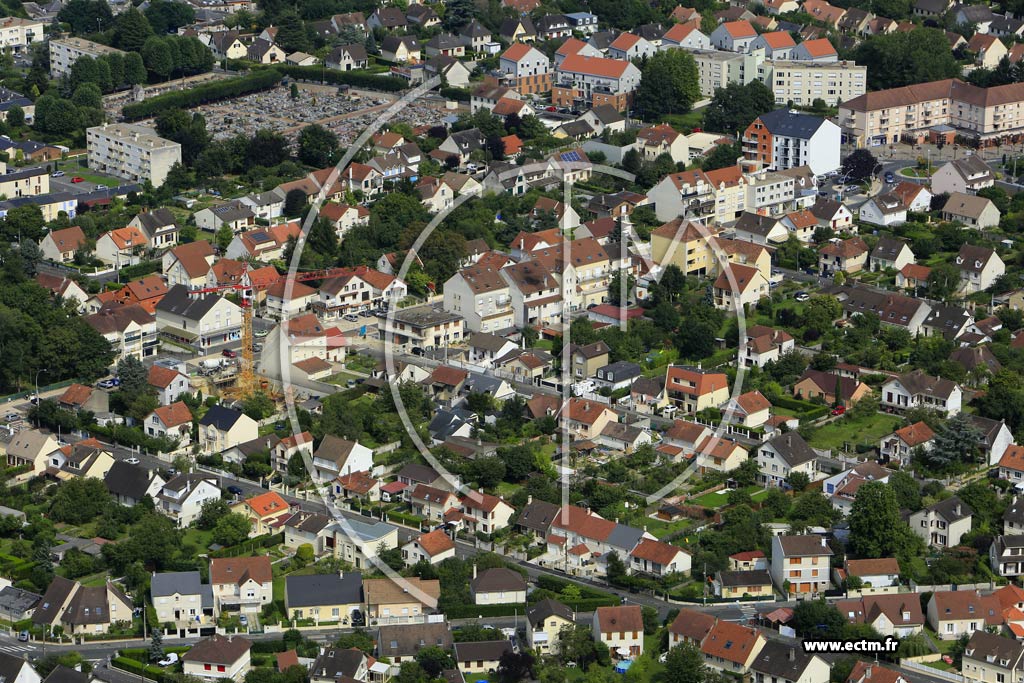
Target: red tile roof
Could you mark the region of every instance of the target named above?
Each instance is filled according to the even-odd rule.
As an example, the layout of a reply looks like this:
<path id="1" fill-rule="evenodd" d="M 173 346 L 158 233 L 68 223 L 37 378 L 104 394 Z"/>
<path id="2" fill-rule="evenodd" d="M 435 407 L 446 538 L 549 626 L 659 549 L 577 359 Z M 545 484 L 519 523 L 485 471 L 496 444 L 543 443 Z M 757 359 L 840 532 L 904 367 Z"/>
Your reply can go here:
<path id="1" fill-rule="evenodd" d="M 453 541 L 443 530 L 439 529 L 422 535 L 416 541 L 419 545 L 429 556 L 434 557 L 442 553 L 455 547 Z"/>

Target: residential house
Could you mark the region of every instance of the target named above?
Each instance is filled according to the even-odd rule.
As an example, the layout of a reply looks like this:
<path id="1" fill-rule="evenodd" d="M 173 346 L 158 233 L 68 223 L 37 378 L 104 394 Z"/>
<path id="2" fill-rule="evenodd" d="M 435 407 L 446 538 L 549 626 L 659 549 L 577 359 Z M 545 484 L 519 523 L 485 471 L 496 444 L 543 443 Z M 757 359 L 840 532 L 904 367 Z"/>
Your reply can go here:
<path id="1" fill-rule="evenodd" d="M 285 577 L 284 599 L 287 617 L 291 620 L 311 619 L 317 624 L 324 622 L 346 625 L 350 622 L 353 612 L 360 611 L 363 605 L 362 577 L 360 573 L 346 572 L 334 574 L 293 575 Z"/>
<path id="2" fill-rule="evenodd" d="M 742 135 L 743 152 L 746 159 L 761 162 L 765 168 L 772 170 L 785 170 L 806 165 L 816 176 L 831 172 L 840 168 L 840 145 L 841 131 L 839 127 L 827 119 L 783 108 L 761 115 L 748 126 Z M 724 23 L 718 30 L 729 25 Z M 765 40 L 764 34 L 757 39 Z"/>
<path id="3" fill-rule="evenodd" d="M 969 228 L 985 229 L 998 226 L 1000 218 L 1000 213 L 993 202 L 987 198 L 955 192 L 950 194 L 948 199 L 941 210 L 941 217 L 945 220 L 958 222 Z"/>
<path id="4" fill-rule="evenodd" d="M 712 585 L 715 596 L 725 599 L 734 599 L 748 597 L 774 598 L 774 590 L 771 577 L 765 569 L 759 570 L 735 571 L 717 571 Z"/>
<path id="5" fill-rule="evenodd" d="M 180 229 L 173 214 L 167 208 L 159 208 L 151 211 L 145 209 L 129 222 L 128 226 L 141 231 L 144 235 L 149 246 L 154 249 L 161 249 L 176 246 Z"/>
<path id="6" fill-rule="evenodd" d="M 39 245 L 42 256 L 46 260 L 53 262 L 68 262 L 73 260 L 76 252 L 86 244 L 86 236 L 78 225 L 63 229 L 50 231 L 41 239 Z"/>
<path id="7" fill-rule="evenodd" d="M 45 434 L 36 430 L 26 429 L 15 432 L 12 439 L 6 444 L 6 461 L 8 467 L 30 467 L 29 472 L 33 475 L 42 475 L 49 464 L 54 453 L 59 451 L 60 445 L 55 437 L 51 434 Z"/>
<path id="8" fill-rule="evenodd" d="M 214 294 L 193 295 L 184 284 L 175 284 L 156 306 L 156 323 L 163 336 L 190 346 L 204 353 L 212 346 L 238 340 L 241 336 L 242 316 L 241 308 L 224 297 Z"/>
<path id="9" fill-rule="evenodd" d="M 526 637 L 527 643 L 532 650 L 542 655 L 557 655 L 560 650 L 560 635 L 563 628 L 575 625 L 575 614 L 569 607 L 560 602 L 547 598 L 529 606 L 526 612 L 527 624 Z"/>
<path id="10" fill-rule="evenodd" d="M 149 369 L 148 376 L 148 385 L 156 390 L 158 399 L 161 405 L 167 406 L 177 401 L 181 395 L 190 391 L 189 377 L 178 369 L 154 363 Z"/>
<path id="11" fill-rule="evenodd" d="M 203 679 L 219 679 L 242 680 L 251 668 L 251 641 L 239 636 L 224 636 L 215 634 L 195 644 L 181 656 L 182 668 L 185 675 L 193 676 Z"/>
<path id="12" fill-rule="evenodd" d="M 830 678 L 831 664 L 816 654 L 805 652 L 802 648 L 774 640 L 766 642 L 750 666 L 751 679 L 752 683 L 823 683 Z"/>
<path id="13" fill-rule="evenodd" d="M 713 47 L 719 50 L 744 53 L 748 53 L 758 36 L 752 25 L 746 20 L 730 21 L 722 23 L 710 34 L 709 39 Z"/>
<path id="14" fill-rule="evenodd" d="M 866 223 L 885 227 L 905 223 L 907 219 L 907 208 L 902 197 L 894 193 L 884 193 L 868 199 L 860 208 L 858 214 L 861 221 Z"/>
<path id="15" fill-rule="evenodd" d="M 500 639 L 489 641 L 461 642 L 454 643 L 454 658 L 460 675 L 467 675 L 471 674 L 484 675 L 497 672 L 502 659 L 507 654 L 512 654 L 513 650 L 512 642 L 508 639 Z"/>
<path id="16" fill-rule="evenodd" d="M 1013 638 L 978 630 L 972 634 L 964 649 L 961 670 L 965 682 L 974 683 L 993 683 L 1003 680 L 1011 680 L 1018 675 L 1024 661 L 1024 644 Z"/>
<path id="17" fill-rule="evenodd" d="M 791 472 L 803 472 L 813 481 L 821 478 L 817 464 L 817 454 L 798 433 L 786 432 L 772 437 L 756 448 L 760 482 L 768 486 L 783 487 Z"/>
<path id="18" fill-rule="evenodd" d="M 951 380 L 929 376 L 920 370 L 916 370 L 892 379 L 883 384 L 880 391 L 882 406 L 903 410 L 910 408 L 921 407 L 937 410 L 949 417 L 961 411 L 962 391 L 959 385 Z"/>
<path id="19" fill-rule="evenodd" d="M 834 239 L 820 249 L 820 268 L 822 275 L 828 275 L 837 272 L 843 272 L 848 274 L 858 272 L 866 267 L 870 250 L 864 240 L 855 236 L 844 240 Z"/>
<path id="20" fill-rule="evenodd" d="M 185 403 L 178 401 L 168 405 L 164 405 L 157 408 L 144 420 L 144 429 L 149 436 L 158 437 L 165 437 L 177 441 L 180 449 L 191 444 L 191 438 L 193 417 L 191 411 Z"/>
<path id="21" fill-rule="evenodd" d="M 913 451 L 918 447 L 926 449 L 930 447 L 931 441 L 934 436 L 934 431 L 925 423 L 920 421 L 913 424 L 905 426 L 882 438 L 879 449 L 880 460 L 884 463 L 894 460 L 903 465 L 910 462 Z"/>
<path id="22" fill-rule="evenodd" d="M 427 614 L 435 612 L 440 594 L 440 582 L 436 579 L 423 579 L 413 576 L 395 580 L 388 578 L 363 580 L 364 603 L 366 607 L 366 619 L 370 622 L 385 623 L 407 623 L 425 620 Z"/>
<path id="23" fill-rule="evenodd" d="M 837 51 L 830 41 L 826 38 L 815 38 L 817 39 L 805 40 L 795 47 L 791 54 L 791 59 L 795 61 L 799 61 L 823 63 L 830 63 L 839 61 Z"/>
<path id="24" fill-rule="evenodd" d="M 270 559 L 266 554 L 248 557 L 211 558 L 210 563 L 209 575 L 218 612 L 226 609 L 252 613 L 260 610 L 262 606 L 271 602 L 273 598 L 272 582 L 273 578 Z"/>
<path id="25" fill-rule="evenodd" d="M 746 342 L 743 355 L 743 363 L 748 367 L 762 367 L 770 361 L 777 361 L 781 355 L 792 352 L 795 346 L 795 341 L 787 332 L 765 326 L 755 325 L 746 330 Z"/>
<path id="26" fill-rule="evenodd" d="M 728 377 L 723 373 L 713 372 L 691 367 L 671 365 L 667 368 L 665 385 L 668 399 L 686 413 L 696 413 L 710 407 L 718 407 L 728 400 L 729 394 Z"/>
<path id="27" fill-rule="evenodd" d="M 396 673 L 403 662 L 413 660 L 419 650 L 429 647 L 436 647 L 446 651 L 452 649 L 453 639 L 448 622 L 443 621 L 415 624 L 381 625 L 378 630 L 376 640 L 376 652 L 378 657 L 388 658 L 392 665 L 392 672 Z"/>
<path id="28" fill-rule="evenodd" d="M 162 490 L 165 481 L 157 471 L 151 471 L 139 465 L 134 465 L 121 460 L 113 462 L 104 479 L 104 483 L 109 493 L 119 504 L 129 507 L 136 505 L 148 496 L 155 501 L 158 493 Z"/>
<path id="29" fill-rule="evenodd" d="M 913 182 L 903 181 L 897 184 L 890 192 L 900 197 L 907 211 L 922 212 L 926 212 L 930 210 L 933 194 L 929 189 L 922 185 Z"/>
<path id="30" fill-rule="evenodd" d="M 359 471 L 369 471 L 373 469 L 373 451 L 357 441 L 352 441 L 328 434 L 323 439 L 313 454 L 314 479 L 323 482 L 331 481 L 344 474 Z"/>
<path id="31" fill-rule="evenodd" d="M 643 655 L 644 638 L 642 613 L 640 605 L 622 605 L 624 606 L 599 607 L 594 611 L 592 628 L 596 639 L 607 646 L 615 658 L 623 659 L 628 658 L 634 659 Z M 628 654 L 619 654 L 619 650 L 628 651 Z"/>
<path id="32" fill-rule="evenodd" d="M 76 636 L 106 634 L 111 626 L 120 621 L 131 621 L 133 609 L 133 601 L 117 586 L 108 580 L 103 586 L 84 586 L 80 583 L 56 575 L 43 595 L 41 603 L 31 617 L 33 624 L 46 627 L 61 626 L 66 634 Z"/>
<path id="33" fill-rule="evenodd" d="M 908 243 L 903 240 L 886 236 L 881 236 L 870 254 L 870 270 L 874 272 L 891 269 L 898 271 L 908 264 L 914 263 L 915 257 Z"/>
<path id="34" fill-rule="evenodd" d="M 772 540 L 772 554 L 770 573 L 777 587 L 789 596 L 802 596 L 822 594 L 831 588 L 830 575 L 830 559 L 833 553 L 823 536 L 811 535 L 775 536 Z"/>
<path id="35" fill-rule="evenodd" d="M 1005 265 L 1001 258 L 996 254 L 994 249 L 968 244 L 963 244 L 955 260 L 955 264 L 961 272 L 961 285 L 960 290 L 965 294 L 972 294 L 989 289 L 1005 272 Z"/>
<path id="36" fill-rule="evenodd" d="M 630 551 L 628 559 L 628 571 L 658 577 L 664 577 L 674 574 L 683 574 L 689 572 L 692 566 L 692 558 L 690 553 L 675 545 L 656 540 L 644 538 Z"/>
<path id="37" fill-rule="evenodd" d="M 770 286 L 766 277 L 756 268 L 733 263 L 723 266 L 713 285 L 714 300 L 716 308 L 731 311 L 754 306 L 763 298 L 769 295 Z"/>
<path id="38" fill-rule="evenodd" d="M 831 373 L 808 369 L 803 374 L 793 386 L 793 396 L 806 400 L 812 400 L 819 399 L 829 405 L 842 405 L 848 409 L 866 395 L 871 393 L 871 388 L 864 383 L 853 378 Z"/>
<path id="39" fill-rule="evenodd" d="M 402 556 L 407 565 L 411 566 L 421 561 L 425 561 L 430 564 L 436 564 L 455 555 L 455 544 L 442 528 L 437 530 L 421 535 L 402 546 Z"/>
<path id="40" fill-rule="evenodd" d="M 842 600 L 835 603 L 838 610 L 851 624 L 865 624 L 871 626 L 879 635 L 903 638 L 923 631 L 925 619 L 918 593 L 903 593 L 869 594 L 871 589 L 860 589 L 864 597 L 848 600 Z"/>
<path id="41" fill-rule="evenodd" d="M 926 609 L 927 622 L 940 640 L 957 640 L 963 633 L 971 634 L 991 626 L 999 627 L 1003 624 L 1002 609 L 997 597 L 993 595 L 982 596 L 978 591 L 963 590 L 965 591 L 935 591 L 928 603 Z"/>
<path id="42" fill-rule="evenodd" d="M 156 509 L 174 520 L 179 528 L 187 528 L 199 517 L 203 504 L 210 500 L 217 500 L 221 498 L 221 490 L 217 484 L 217 477 L 190 473 L 182 473 L 173 477 L 163 485 L 155 500 Z"/>
<path id="43" fill-rule="evenodd" d="M 291 505 L 286 501 L 276 491 L 269 491 L 244 500 L 235 504 L 230 508 L 233 513 L 240 514 L 247 518 L 251 525 L 250 537 L 254 537 L 272 533 L 287 519 L 291 517 Z"/>
<path id="44" fill-rule="evenodd" d="M 210 407 L 199 423 L 199 441 L 205 450 L 215 452 L 221 452 L 239 444 L 258 438 L 258 423 L 240 410 L 231 409 L 219 404 Z"/>
<path id="45" fill-rule="evenodd" d="M 333 49 L 326 57 L 325 62 L 327 68 L 344 71 L 349 71 L 361 69 L 365 69 L 368 64 L 368 58 L 365 46 L 360 44 L 349 44 L 339 46 Z"/>
<path id="46" fill-rule="evenodd" d="M 975 154 L 948 162 L 935 171 L 931 179 L 931 191 L 932 195 L 958 193 L 975 195 L 979 190 L 994 186 L 995 180 L 995 174 L 991 167 L 978 155 Z M 976 34 L 976 38 L 984 34 Z"/>
<path id="47" fill-rule="evenodd" d="M 503 567 L 486 569 L 478 573 L 474 563 L 473 572 L 473 577 L 470 583 L 470 594 L 474 604 L 479 605 L 504 604 L 526 604 L 527 584 L 525 578 L 517 571 Z"/>
<path id="48" fill-rule="evenodd" d="M 973 509 L 958 497 L 955 496 L 935 503 L 911 514 L 908 519 L 911 529 L 929 545 L 939 548 L 951 548 L 959 545 L 963 536 L 971 530 L 973 517 Z"/>
<path id="49" fill-rule="evenodd" d="M 212 588 L 209 584 L 203 584 L 199 571 L 184 571 L 154 573 L 151 578 L 149 593 L 160 625 L 172 624 L 178 636 L 198 635 L 200 627 L 210 626 L 215 616 Z"/>
<path id="50" fill-rule="evenodd" d="M 743 676 L 749 672 L 752 665 L 767 642 L 757 629 L 718 619 L 700 644 L 700 649 L 704 657 L 705 665 L 713 671 Z"/>
<path id="51" fill-rule="evenodd" d="M 180 245 L 164 253 L 162 260 L 162 273 L 166 277 L 167 287 L 173 287 L 179 284 L 194 288 L 205 286 L 207 276 L 215 259 L 214 251 L 211 243 L 205 240 L 198 240 L 194 242 Z"/>

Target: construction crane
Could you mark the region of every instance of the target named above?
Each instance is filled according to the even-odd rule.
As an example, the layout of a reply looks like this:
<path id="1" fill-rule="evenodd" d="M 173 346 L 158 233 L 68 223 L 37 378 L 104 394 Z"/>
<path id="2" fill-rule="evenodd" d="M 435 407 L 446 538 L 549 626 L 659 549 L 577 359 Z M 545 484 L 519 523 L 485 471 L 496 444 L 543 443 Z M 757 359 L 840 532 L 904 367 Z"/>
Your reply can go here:
<path id="1" fill-rule="evenodd" d="M 242 343 L 239 372 L 234 391 L 245 398 L 255 393 L 258 387 L 254 367 L 253 334 L 253 306 L 254 290 L 268 288 L 283 281 L 301 282 L 353 275 L 357 275 L 368 267 L 362 266 L 357 268 L 343 267 L 301 272 L 293 276 L 283 275 L 267 278 L 251 279 L 247 271 L 237 282 L 218 284 L 189 291 L 191 296 L 200 296 L 212 293 L 235 292 L 239 294 L 242 317 L 241 337 Z"/>

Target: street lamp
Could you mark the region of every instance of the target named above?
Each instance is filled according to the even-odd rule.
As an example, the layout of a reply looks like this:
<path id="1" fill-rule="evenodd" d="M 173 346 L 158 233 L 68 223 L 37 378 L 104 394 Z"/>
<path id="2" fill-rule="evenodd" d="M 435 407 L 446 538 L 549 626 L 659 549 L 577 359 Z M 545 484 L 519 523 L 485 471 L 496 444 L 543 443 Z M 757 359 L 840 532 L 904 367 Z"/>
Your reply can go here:
<path id="1" fill-rule="evenodd" d="M 39 405 L 40 400 L 39 395 L 39 391 L 38 382 L 39 374 L 43 372 L 48 372 L 48 369 L 44 368 L 39 368 L 35 375 L 35 396 L 34 394 L 35 401 L 35 405 Z M 38 413 L 37 415 L 37 428 L 38 426 Z"/>

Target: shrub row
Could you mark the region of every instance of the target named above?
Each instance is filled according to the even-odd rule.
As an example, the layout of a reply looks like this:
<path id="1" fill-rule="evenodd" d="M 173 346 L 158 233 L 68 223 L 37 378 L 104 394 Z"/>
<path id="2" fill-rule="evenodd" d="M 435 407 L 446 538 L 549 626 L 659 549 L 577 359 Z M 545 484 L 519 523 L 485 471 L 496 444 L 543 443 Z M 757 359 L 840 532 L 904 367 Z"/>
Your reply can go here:
<path id="1" fill-rule="evenodd" d="M 396 92 L 406 89 L 408 85 L 404 79 L 392 76 L 382 76 L 360 71 L 344 71 L 325 69 L 315 66 L 282 65 L 278 64 L 268 69 L 275 71 L 283 76 L 289 76 L 298 80 L 322 82 L 333 85 L 348 85 L 356 87 L 388 92 Z"/>
<path id="2" fill-rule="evenodd" d="M 169 109 L 182 108 L 189 108 L 215 101 L 236 97 L 271 88 L 282 80 L 282 73 L 274 69 L 263 69 L 235 78 L 222 79 L 202 84 L 186 90 L 168 92 L 124 107 L 122 115 L 128 121 L 151 117 Z"/>
<path id="3" fill-rule="evenodd" d="M 161 683 L 165 680 L 165 673 L 163 669 L 155 666 L 146 665 L 134 659 L 126 657 L 114 657 L 111 662 L 114 667 Z"/>
<path id="4" fill-rule="evenodd" d="M 209 553 L 210 558 L 236 557 L 255 550 L 259 548 L 267 548 L 275 546 L 284 542 L 284 533 L 280 532 L 256 537 L 234 546 L 220 549 Z"/>

